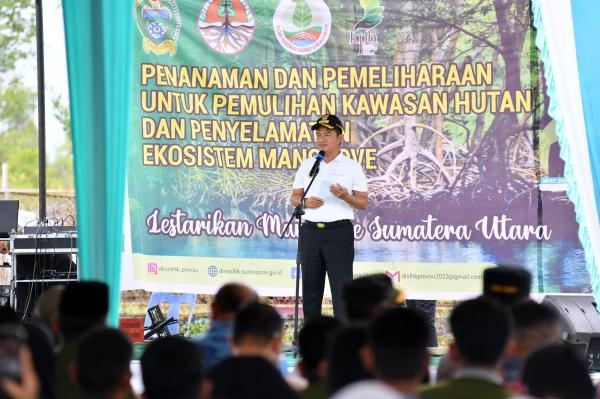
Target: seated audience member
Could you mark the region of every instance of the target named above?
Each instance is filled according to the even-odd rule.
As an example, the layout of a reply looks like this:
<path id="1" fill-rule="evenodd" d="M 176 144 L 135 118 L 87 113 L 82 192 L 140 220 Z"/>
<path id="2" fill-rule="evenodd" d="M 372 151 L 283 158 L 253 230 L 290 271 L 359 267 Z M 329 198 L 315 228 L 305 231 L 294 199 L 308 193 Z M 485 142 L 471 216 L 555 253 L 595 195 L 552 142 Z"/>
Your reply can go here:
<path id="1" fill-rule="evenodd" d="M 492 297 L 496 299 L 500 302 L 510 307 L 515 305 L 529 298 L 531 286 L 531 273 L 522 267 L 503 265 L 498 266 L 485 269 L 483 273 L 483 295 L 487 297 Z"/>
<path id="2" fill-rule="evenodd" d="M 349 281 L 344 285 L 343 294 L 343 298 L 349 323 L 357 323 L 368 324 L 371 319 L 382 311 L 392 306 L 403 304 L 404 300 L 403 296 L 393 285 L 391 279 L 385 274 L 380 273 L 363 276 Z"/>
<path id="3" fill-rule="evenodd" d="M 187 338 L 176 336 L 169 336 L 152 341 L 144 351 L 140 360 L 144 388 L 143 399 L 197 399 L 202 398 L 203 370 L 201 350 L 196 344 Z"/>
<path id="4" fill-rule="evenodd" d="M 236 315 L 232 339 L 232 351 L 235 356 L 261 356 L 268 360 L 276 367 L 279 365 L 279 359 L 282 342 L 283 320 L 281 316 L 273 306 L 257 302 L 253 302 L 241 309 Z"/>
<path id="5" fill-rule="evenodd" d="M 391 307 L 404 305 L 404 296 L 402 292 L 395 288 L 390 277 L 383 273 L 377 273 L 356 278 L 347 282 L 343 289 L 343 298 L 348 321 L 353 327 L 344 328 L 336 334 L 332 344 L 331 351 L 329 373 L 329 393 L 332 394 L 342 387 L 354 381 L 372 378 L 372 374 L 365 369 L 358 354 L 360 348 L 366 344 L 366 327 L 376 315 Z"/>
<path id="6" fill-rule="evenodd" d="M 359 354 L 363 351 L 367 344 L 367 330 L 366 326 L 360 325 L 351 325 L 341 328 L 332 338 L 332 343 L 330 348 L 328 370 L 327 369 L 329 394 L 332 395 L 344 387 L 354 382 L 364 380 L 372 379 L 373 375 L 367 370 L 363 364 Z"/>
<path id="7" fill-rule="evenodd" d="M 575 353 L 571 346 L 563 344 L 553 344 L 535 350 L 527 359 L 523 368 L 522 379 L 528 394 L 540 399 L 593 399 L 595 395 L 595 390 L 589 375 L 589 371 L 583 359 Z"/>
<path id="8" fill-rule="evenodd" d="M 131 377 L 130 364 L 133 352 L 132 346 L 127 337 L 120 330 L 102 327 L 85 332 L 78 341 L 74 366 L 72 370 L 73 378 L 76 384 L 76 392 L 75 399 L 126 399 L 134 395 L 130 382 Z"/>
<path id="9" fill-rule="evenodd" d="M 483 271 L 483 284 L 482 288 L 483 296 L 492 298 L 509 307 L 529 299 L 531 280 L 531 273 L 524 268 L 515 266 L 500 265 L 494 267 L 488 268 Z M 436 381 L 442 381 L 452 377 L 454 373 L 459 370 L 460 365 L 453 361 L 447 353 L 441 358 L 436 375 Z"/>
<path id="10" fill-rule="evenodd" d="M 0 397 L 7 397 L 11 399 L 36 399 L 40 398 L 40 383 L 34 367 L 31 352 L 27 346 L 21 346 L 19 350 L 19 359 L 21 371 L 21 376 L 20 380 L 8 378 L 2 378 L 0 382 L 3 392 L 0 392 Z"/>
<path id="11" fill-rule="evenodd" d="M 283 320 L 275 308 L 269 305 L 258 302 L 253 302 L 242 308 L 236 315 L 232 339 L 232 352 L 234 356 L 224 360 L 215 366 L 208 376 L 212 387 L 212 394 L 214 398 L 237 398 L 236 393 L 240 387 L 233 387 L 228 378 L 235 379 L 241 386 L 247 382 L 244 373 L 252 373 L 254 378 L 247 381 L 255 384 L 260 381 L 259 385 L 264 383 L 265 387 L 256 387 L 266 396 L 271 397 L 280 391 L 281 383 L 285 384 L 287 389 L 296 395 L 284 379 L 281 370 L 278 370 L 280 353 L 282 342 Z M 259 369 L 268 374 L 270 381 L 260 378 L 257 373 Z M 267 367 L 262 359 L 266 360 L 271 367 Z M 264 369 L 272 370 L 276 372 L 266 371 Z"/>
<path id="12" fill-rule="evenodd" d="M 504 385 L 516 392 L 524 393 L 524 387 L 522 386 L 520 378 L 522 369 L 525 360 L 530 353 L 539 347 L 550 344 L 559 343 L 561 338 L 560 317 L 558 313 L 552 308 L 542 303 L 538 303 L 533 300 L 527 300 L 517 304 L 512 308 L 512 312 L 514 321 L 513 342 L 506 356 L 503 360 L 502 369 Z"/>
<path id="13" fill-rule="evenodd" d="M 32 354 L 34 367 L 40 382 L 40 392 L 39 399 L 52 399 L 57 398 L 55 377 L 56 375 L 55 354 L 53 348 L 48 340 L 48 336 L 37 324 L 25 323 L 23 325 L 27 332 L 27 344 Z"/>
<path id="14" fill-rule="evenodd" d="M 24 340 L 29 350 L 32 357 L 33 365 L 37 377 L 40 390 L 38 399 L 52 399 L 56 398 L 55 368 L 55 357 L 54 352 L 47 335 L 38 325 L 27 322 L 19 324 L 19 319 L 14 309 L 5 306 L 0 308 L 0 327 L 3 331 L 1 334 L 13 332 L 21 334 L 20 340 Z"/>
<path id="15" fill-rule="evenodd" d="M 328 395 L 326 384 L 327 382 L 327 370 L 328 366 L 327 353 L 331 338 L 340 326 L 340 322 L 333 317 L 320 315 L 307 320 L 300 332 L 298 338 L 298 345 L 301 358 L 298 364 L 298 368 L 301 374 L 308 382 L 308 386 L 300 395 L 300 399 L 326 399 Z"/>
<path id="16" fill-rule="evenodd" d="M 230 341 L 233 331 L 234 320 L 237 312 L 244 306 L 250 303 L 258 300 L 256 292 L 247 286 L 239 283 L 231 283 L 223 286 L 218 290 L 211 305 L 211 321 L 210 326 L 206 334 L 197 341 L 202 349 L 203 359 L 205 370 L 210 370 L 215 364 L 231 355 Z"/>
<path id="17" fill-rule="evenodd" d="M 420 315 L 410 309 L 402 308 L 393 308 L 385 311 L 375 319 L 368 332 L 368 345 L 362 354 L 366 367 L 372 370 L 376 379 L 359 381 L 346 386 L 335 394 L 331 399 L 394 399 L 413 398 L 418 396 L 420 384 L 427 371 L 429 363 L 429 356 L 427 350 L 429 334 L 428 324 Z"/>
<path id="18" fill-rule="evenodd" d="M 450 325 L 454 340 L 449 349 L 449 353 L 453 361 L 459 364 L 460 368 L 454 375 L 452 379 L 441 382 L 433 387 L 425 388 L 422 392 L 422 399 L 478 399 L 482 398 L 491 399 L 501 399 L 510 397 L 513 393 L 502 386 L 501 367 L 501 359 L 511 336 L 513 323 L 511 315 L 507 307 L 490 298 L 480 297 L 459 303 L 451 312 Z"/>
<path id="19" fill-rule="evenodd" d="M 208 377 L 210 381 L 210 396 L 205 396 L 215 399 L 294 399 L 298 397 L 295 391 L 291 388 L 271 362 L 262 356 L 249 356 L 236 356 L 225 359 L 214 367 L 210 372 Z"/>
<path id="20" fill-rule="evenodd" d="M 58 316 L 58 325 L 62 343 L 57 353 L 56 361 L 57 383 L 57 392 L 58 398 L 69 398 L 74 394 L 75 386 L 71 378 L 69 369 L 71 364 L 75 359 L 77 341 L 81 335 L 92 328 L 105 325 L 109 307 L 109 295 L 108 286 L 102 282 L 82 281 L 68 283 L 60 297 Z"/>
<path id="21" fill-rule="evenodd" d="M 42 294 L 38 298 L 33 310 L 33 323 L 39 326 L 47 333 L 51 345 L 56 348 L 60 344 L 59 340 L 58 313 L 60 299 L 65 287 L 64 285 L 55 285 L 46 288 Z"/>

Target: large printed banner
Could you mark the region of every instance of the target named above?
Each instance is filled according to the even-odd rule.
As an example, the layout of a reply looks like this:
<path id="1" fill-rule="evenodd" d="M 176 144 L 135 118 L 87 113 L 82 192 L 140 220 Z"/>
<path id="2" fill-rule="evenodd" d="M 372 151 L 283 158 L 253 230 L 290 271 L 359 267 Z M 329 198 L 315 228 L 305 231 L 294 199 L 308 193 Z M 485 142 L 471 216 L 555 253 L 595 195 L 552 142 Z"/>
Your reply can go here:
<path id="1" fill-rule="evenodd" d="M 293 209 L 288 203 L 294 174 L 302 160 L 318 152 L 310 126 L 323 114 L 337 114 L 346 126 L 342 152 L 362 164 L 369 182 L 369 208 L 355 215 L 355 275 L 384 271 L 414 298 L 454 298 L 481 291 L 481 270 L 495 264 L 519 265 L 533 272 L 534 292 L 590 292 L 589 280 L 572 205 L 565 196 L 566 182 L 552 119 L 548 117 L 542 70 L 531 27 L 529 0 L 346 1 L 300 0 L 134 0 L 132 16 L 138 27 L 134 53 L 128 183 L 131 262 L 124 267 L 123 289 L 135 287 L 176 292 L 213 292 L 226 281 L 241 281 L 254 285 L 262 295 L 293 295 L 295 285 L 298 226 L 296 219 L 286 231 Z"/>

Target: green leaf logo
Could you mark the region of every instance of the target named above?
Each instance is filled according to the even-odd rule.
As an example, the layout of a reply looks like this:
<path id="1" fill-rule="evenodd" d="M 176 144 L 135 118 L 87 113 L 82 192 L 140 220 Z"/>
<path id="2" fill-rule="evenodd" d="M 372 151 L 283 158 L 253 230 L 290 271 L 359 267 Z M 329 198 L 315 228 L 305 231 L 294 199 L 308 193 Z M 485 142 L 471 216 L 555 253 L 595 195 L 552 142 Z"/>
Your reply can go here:
<path id="1" fill-rule="evenodd" d="M 293 14 L 293 22 L 297 27 L 301 29 L 305 29 L 309 28 L 312 21 L 312 13 L 311 9 L 305 0 L 298 1 Z"/>

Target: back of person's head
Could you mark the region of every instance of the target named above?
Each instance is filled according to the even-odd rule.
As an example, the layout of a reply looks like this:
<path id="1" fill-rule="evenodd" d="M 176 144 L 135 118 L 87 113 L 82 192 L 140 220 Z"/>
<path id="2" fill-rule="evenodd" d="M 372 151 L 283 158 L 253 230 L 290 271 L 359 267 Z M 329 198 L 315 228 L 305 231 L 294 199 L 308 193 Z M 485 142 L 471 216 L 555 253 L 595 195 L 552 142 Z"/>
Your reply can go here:
<path id="1" fill-rule="evenodd" d="M 245 342 L 251 342 L 257 344 L 268 344 L 274 338 L 281 337 L 283 326 L 283 320 L 281 316 L 274 307 L 258 302 L 253 302 L 242 308 L 237 314 L 235 318 L 232 340 L 235 345 L 239 345 Z"/>
<path id="2" fill-rule="evenodd" d="M 40 391 L 40 398 L 51 398 L 55 397 L 55 359 L 54 351 L 47 335 L 39 326 L 28 322 L 20 323 L 18 315 L 14 309 L 8 306 L 0 306 L 0 332 L 1 338 L 6 344 L 14 338 L 19 339 L 15 342 L 25 343 L 30 350 L 34 369 L 39 379 Z M 0 360 L 2 370 L 1 375 L 12 368 L 11 362 L 4 358 Z M 0 398 L 5 398 L 5 394 L 1 391 Z M 8 347 L 1 349 L 6 351 Z M 3 353 L 4 356 L 9 353 Z"/>
<path id="3" fill-rule="evenodd" d="M 68 284 L 60 297 L 58 314 L 59 320 L 60 331 L 63 337 L 68 340 L 72 340 L 76 339 L 85 331 L 93 327 L 105 324 L 109 306 L 109 288 L 105 283 L 93 281 L 77 281 Z"/>
<path id="4" fill-rule="evenodd" d="M 46 288 L 44 291 L 37 299 L 33 310 L 33 314 L 45 327 L 51 328 L 55 318 L 58 316 L 60 299 L 65 288 L 64 285 L 56 285 Z"/>
<path id="5" fill-rule="evenodd" d="M 256 292 L 246 285 L 239 283 L 229 283 L 222 286 L 216 293 L 211 307 L 212 307 L 213 318 L 233 318 L 238 311 L 244 306 L 259 299 Z"/>
<path id="6" fill-rule="evenodd" d="M 368 341 L 373 353 L 375 364 L 375 373 L 378 378 L 385 380 L 416 380 L 420 382 L 428 361 L 427 347 L 428 337 L 428 325 L 422 317 L 410 309 L 397 307 L 386 310 L 373 321 L 368 333 Z"/>
<path id="7" fill-rule="evenodd" d="M 151 342 L 145 350 L 141 358 L 141 366 L 144 389 L 144 397 L 148 399 L 161 399 L 165 398 L 178 399 L 197 398 L 201 388 L 203 373 L 201 350 L 195 343 L 183 337 L 173 336 L 168 336 Z"/>
<path id="8" fill-rule="evenodd" d="M 78 341 L 75 360 L 75 378 L 78 389 L 85 396 L 108 397 L 118 391 L 125 392 L 132 391 L 129 382 L 131 377 L 130 364 L 133 352 L 132 346 L 127 337 L 120 330 L 104 327 L 96 327 L 85 332 Z"/>
<path id="9" fill-rule="evenodd" d="M 48 337 L 52 346 L 55 347 L 59 344 L 60 340 L 58 323 L 59 319 L 59 309 L 60 299 L 65 288 L 65 285 L 54 285 L 46 288 L 42 294 L 38 298 L 35 304 L 32 314 L 32 322 L 38 325 Z"/>
<path id="10" fill-rule="evenodd" d="M 531 273 L 522 267 L 505 265 L 498 266 L 485 269 L 483 273 L 483 295 L 491 297 L 506 305 L 511 306 L 529 298 L 531 286 Z"/>
<path id="11" fill-rule="evenodd" d="M 452 311 L 450 317 L 450 324 L 456 347 L 459 352 L 464 363 L 473 366 L 495 367 L 501 358 L 512 332 L 513 323 L 512 316 L 507 307 L 492 299 L 483 296 L 459 303 Z"/>
<path id="12" fill-rule="evenodd" d="M 4 379 L 19 380 L 21 373 L 21 363 L 19 354 L 20 346 L 26 343 L 27 337 L 27 333 L 23 326 L 18 323 L 18 318 L 16 312 L 11 308 L 7 306 L 0 306 L 0 379 Z M 2 385 L 0 385 L 0 399 L 12 399 L 12 396 L 5 391 Z"/>
<path id="13" fill-rule="evenodd" d="M 293 399 L 298 397 L 272 363 L 259 356 L 243 356 L 241 357 L 232 357 L 224 360 L 215 366 L 210 372 L 208 378 L 211 382 L 212 388 L 211 399 Z"/>
<path id="14" fill-rule="evenodd" d="M 301 357 L 301 363 L 304 376 L 311 382 L 320 379 L 318 368 L 326 358 L 328 348 L 331 338 L 335 332 L 341 325 L 340 321 L 330 316 L 321 315 L 308 319 L 300 331 L 298 337 L 298 346 Z"/>
<path id="15" fill-rule="evenodd" d="M 332 395 L 342 388 L 354 382 L 373 378 L 371 372 L 365 368 L 359 355 L 363 347 L 367 345 L 367 330 L 365 326 L 357 325 L 351 325 L 341 328 L 332 338 L 332 342 L 329 355 L 328 376 L 328 384 L 329 394 Z"/>
<path id="16" fill-rule="evenodd" d="M 386 308 L 395 305 L 399 300 L 400 294 L 398 290 L 394 288 L 391 279 L 385 274 L 379 273 L 363 276 L 349 281 L 344 285 L 343 296 L 347 315 L 350 321 L 365 321 L 369 320 L 375 315 Z"/>
<path id="17" fill-rule="evenodd" d="M 541 398 L 572 399 L 593 399 L 595 395 L 595 390 L 584 360 L 575 352 L 571 346 L 562 344 L 553 344 L 536 349 L 526 360 L 522 374 L 522 380 L 527 390 L 529 395 Z"/>
<path id="18" fill-rule="evenodd" d="M 40 382 L 40 398 L 43 399 L 56 397 L 56 369 L 55 352 L 46 331 L 38 324 L 27 322 L 22 324 L 27 333 L 27 344 L 30 349 L 32 357 L 33 365 Z"/>
<path id="19" fill-rule="evenodd" d="M 543 303 L 539 303 L 533 300 L 527 300 L 517 304 L 511 308 L 514 320 L 514 330 L 513 335 L 516 345 L 516 355 L 519 357 L 526 357 L 533 350 L 543 345 L 560 342 L 560 315 L 555 309 Z"/>

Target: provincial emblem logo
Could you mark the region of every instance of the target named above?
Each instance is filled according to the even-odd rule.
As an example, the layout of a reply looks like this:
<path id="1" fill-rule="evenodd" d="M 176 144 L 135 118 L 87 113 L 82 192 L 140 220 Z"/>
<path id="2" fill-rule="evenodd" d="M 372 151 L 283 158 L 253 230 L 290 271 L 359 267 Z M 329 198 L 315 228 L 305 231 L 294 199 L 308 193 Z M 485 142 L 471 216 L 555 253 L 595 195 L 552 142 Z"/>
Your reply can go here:
<path id="1" fill-rule="evenodd" d="M 135 0 L 134 12 L 137 26 L 143 38 L 143 50 L 147 53 L 151 52 L 157 55 L 168 54 L 172 56 L 176 54 L 177 48 L 177 41 L 181 28 L 181 17 L 175 0 Z"/>

